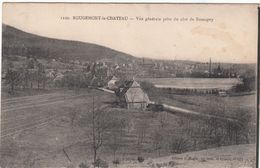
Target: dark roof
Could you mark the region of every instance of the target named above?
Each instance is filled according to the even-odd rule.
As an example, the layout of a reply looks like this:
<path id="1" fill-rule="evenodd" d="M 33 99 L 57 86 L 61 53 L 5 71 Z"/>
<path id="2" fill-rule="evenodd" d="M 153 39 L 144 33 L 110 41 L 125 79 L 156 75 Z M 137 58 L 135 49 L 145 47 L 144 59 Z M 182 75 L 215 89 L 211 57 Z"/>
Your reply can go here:
<path id="1" fill-rule="evenodd" d="M 129 88 L 130 88 L 134 81 L 132 80 L 127 80 L 123 82 L 118 88 L 115 92 L 117 96 L 121 97 L 122 95 L 123 97 Z"/>
<path id="2" fill-rule="evenodd" d="M 145 101 L 145 102 L 149 101 L 149 99 L 147 95 L 142 89 L 140 85 L 134 80 L 126 81 L 124 81 L 115 92 L 117 96 L 121 97 L 125 97 L 126 101 L 129 102 L 133 101 L 136 102 L 141 102 Z M 128 92 L 129 90 L 129 94 Z"/>

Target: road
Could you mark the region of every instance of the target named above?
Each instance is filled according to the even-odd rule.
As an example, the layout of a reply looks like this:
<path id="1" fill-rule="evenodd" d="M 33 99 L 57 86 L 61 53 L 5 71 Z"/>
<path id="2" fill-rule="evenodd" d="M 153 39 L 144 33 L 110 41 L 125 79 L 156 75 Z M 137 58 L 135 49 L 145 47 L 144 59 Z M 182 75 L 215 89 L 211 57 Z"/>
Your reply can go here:
<path id="1" fill-rule="evenodd" d="M 188 116 L 202 118 L 209 120 L 207 119 L 215 119 L 229 122 L 233 123 L 242 124 L 238 119 L 229 117 L 213 115 L 195 111 L 170 105 L 164 104 L 157 104 L 153 102 L 150 102 L 149 106 L 148 104 L 148 110 L 150 107 L 150 110 L 165 111 L 171 114 L 183 116 Z"/>

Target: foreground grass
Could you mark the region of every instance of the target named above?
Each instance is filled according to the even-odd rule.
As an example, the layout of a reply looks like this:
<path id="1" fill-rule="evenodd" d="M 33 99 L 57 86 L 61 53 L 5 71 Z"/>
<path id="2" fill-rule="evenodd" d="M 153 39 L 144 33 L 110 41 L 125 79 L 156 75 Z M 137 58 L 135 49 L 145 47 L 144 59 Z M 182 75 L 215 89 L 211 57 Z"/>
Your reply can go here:
<path id="1" fill-rule="evenodd" d="M 248 145 L 238 145 L 223 147 L 215 148 L 204 150 L 192 152 L 188 152 L 181 154 L 177 154 L 164 157 L 153 158 L 149 158 L 142 163 L 134 162 L 127 162 L 123 163 L 118 166 L 120 168 L 132 167 L 139 168 L 158 168 L 163 167 L 168 168 L 172 167 L 177 168 L 191 168 L 189 167 L 198 168 L 230 168 L 245 167 L 256 168 L 256 151 L 255 144 L 250 144 Z"/>
<path id="2" fill-rule="evenodd" d="M 108 161 L 113 168 L 112 160 L 117 159 L 120 163 L 129 162 L 137 162 L 137 155 L 146 158 L 154 158 L 172 154 L 178 152 L 184 152 L 190 150 L 198 150 L 205 146 L 205 142 L 201 140 L 201 137 L 193 137 L 196 133 L 198 121 L 189 121 L 182 117 L 168 114 L 164 112 L 159 113 L 147 111 L 129 110 L 117 107 L 115 103 L 117 98 L 112 94 L 96 90 L 87 89 L 83 89 L 78 92 L 63 90 L 57 90 L 49 95 L 60 95 L 64 101 L 58 104 L 52 104 L 38 107 L 37 104 L 42 104 L 40 98 L 36 95 L 31 98 L 31 102 L 36 104 L 34 107 L 31 106 L 27 108 L 19 109 L 25 102 L 21 101 L 12 104 L 12 108 L 19 107 L 17 110 L 8 111 L 5 116 L 11 124 L 1 127 L 5 129 L 15 124 L 17 126 L 26 122 L 30 122 L 38 117 L 45 117 L 55 115 L 56 117 L 43 127 L 35 128 L 22 131 L 1 141 L 1 153 L 0 166 L 5 167 L 77 167 L 81 162 L 90 164 L 93 160 L 91 128 L 90 116 L 93 106 L 93 96 L 95 103 L 95 109 L 99 107 L 105 106 L 108 114 L 125 123 L 125 127 L 122 129 L 116 144 L 116 153 L 111 146 L 113 139 L 113 134 L 114 130 L 109 129 L 105 132 L 103 145 L 98 152 L 98 156 L 102 159 Z M 213 105 L 217 106 L 220 101 L 226 102 L 216 97 L 200 97 L 196 99 L 192 96 L 182 97 L 184 96 L 176 96 L 174 97 L 161 97 L 165 103 L 187 108 L 198 110 L 203 110 L 209 112 L 202 107 L 208 108 Z M 245 103 L 247 102 L 236 97 L 239 100 L 232 99 L 234 105 L 238 101 Z M 182 149 L 176 149 L 176 142 L 180 142 Z M 22 115 L 23 119 L 14 121 L 18 115 Z M 47 96 L 46 99 L 54 101 Z M 217 104 L 206 104 L 212 102 Z M 74 120 L 72 120 L 74 113 L 75 115 Z"/>
<path id="3" fill-rule="evenodd" d="M 97 90 L 83 89 L 76 93 L 73 91 L 63 91 L 57 90 L 52 93 L 41 96 L 37 94 L 26 99 L 16 99 L 9 105 L 5 105 L 5 109 L 13 109 L 5 112 L 2 116 L 6 121 L 1 128 L 4 132 L 15 129 L 22 130 L 1 140 L 1 154 L 0 165 L 3 167 L 51 167 L 76 166 L 82 162 L 86 162 L 90 163 L 93 159 L 92 148 L 91 123 L 88 121 L 92 110 L 93 96 L 95 101 L 95 108 L 106 106 L 106 112 L 125 122 L 126 125 L 122 131 L 121 137 L 117 144 L 118 148 L 114 157 L 111 147 L 111 130 L 107 130 L 104 137 L 104 144 L 98 152 L 99 157 L 108 161 L 112 162 L 115 157 L 120 160 L 136 160 L 137 155 L 145 157 L 149 156 L 153 157 L 169 153 L 163 150 L 159 153 L 154 147 L 151 142 L 151 137 L 155 131 L 161 128 L 161 120 L 167 114 L 158 114 L 149 112 L 121 109 L 114 105 L 116 99 L 115 95 Z M 37 124 L 37 120 L 41 120 L 49 117 L 54 118 L 45 125 L 24 130 L 20 129 L 28 124 L 32 125 Z M 169 124 L 164 128 L 169 128 L 176 127 L 177 121 L 175 116 L 169 116 Z M 13 98 L 7 97 L 8 101 L 3 98 L 3 104 L 9 101 Z M 43 106 L 38 106 L 44 103 L 49 102 L 53 103 Z M 75 113 L 74 121 L 72 121 L 72 113 Z M 50 97 L 56 95 L 55 99 Z M 57 98 L 59 102 L 55 103 Z"/>

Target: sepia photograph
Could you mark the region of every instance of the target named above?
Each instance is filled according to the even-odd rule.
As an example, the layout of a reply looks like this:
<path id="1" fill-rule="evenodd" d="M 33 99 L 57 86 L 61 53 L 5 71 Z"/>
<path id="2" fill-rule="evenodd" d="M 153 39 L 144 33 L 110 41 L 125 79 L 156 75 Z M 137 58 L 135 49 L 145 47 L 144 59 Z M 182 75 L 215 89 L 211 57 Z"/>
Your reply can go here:
<path id="1" fill-rule="evenodd" d="M 131 3 L 17 3 L 6 2 L 2 4 L 1 89 L 0 142 L 0 168 L 206 168 L 258 168 L 258 91 L 259 85 L 257 77 L 258 65 L 259 10 L 258 4 L 205 4 L 141 3 L 137 4 Z"/>

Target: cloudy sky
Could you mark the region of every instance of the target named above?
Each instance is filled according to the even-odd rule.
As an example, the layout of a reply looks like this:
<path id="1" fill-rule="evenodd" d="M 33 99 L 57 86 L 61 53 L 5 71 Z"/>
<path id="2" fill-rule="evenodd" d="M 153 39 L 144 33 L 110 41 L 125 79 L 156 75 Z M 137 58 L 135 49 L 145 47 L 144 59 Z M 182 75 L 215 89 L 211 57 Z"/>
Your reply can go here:
<path id="1" fill-rule="evenodd" d="M 54 3 L 50 4 L 15 3 L 4 3 L 3 8 L 3 23 L 31 33 L 54 38 L 80 41 L 98 44 L 140 57 L 144 57 L 164 59 L 171 59 L 194 60 L 206 62 L 211 57 L 213 61 L 220 62 L 252 63 L 256 62 L 257 54 L 257 5 L 208 5 L 152 4 L 85 4 L 61 4 Z M 72 16 L 99 16 L 107 18 L 118 16 L 127 17 L 129 20 L 74 20 Z M 161 21 L 145 21 L 146 18 L 161 18 Z M 163 21 L 164 18 L 178 18 L 179 21 Z M 136 20 L 136 17 L 142 17 L 145 19 L 141 21 Z M 187 18 L 189 21 L 180 21 L 181 18 Z M 69 17 L 69 20 L 60 19 L 62 17 Z M 191 17 L 195 20 L 190 21 Z M 199 21 L 195 19 L 200 17 Z"/>

